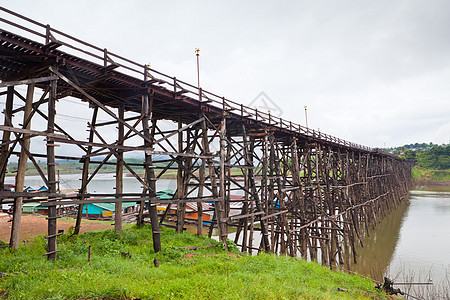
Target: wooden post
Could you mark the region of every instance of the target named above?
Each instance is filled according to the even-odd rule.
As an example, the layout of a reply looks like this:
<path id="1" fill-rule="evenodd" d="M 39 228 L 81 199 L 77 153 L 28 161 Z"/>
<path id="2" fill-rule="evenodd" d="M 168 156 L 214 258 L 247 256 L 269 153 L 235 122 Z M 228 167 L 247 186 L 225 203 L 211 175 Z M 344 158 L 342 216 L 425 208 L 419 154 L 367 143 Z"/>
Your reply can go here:
<path id="1" fill-rule="evenodd" d="M 248 175 L 249 169 L 245 168 L 243 173 L 244 177 L 244 184 L 245 192 L 244 197 L 245 203 L 244 201 L 242 213 L 245 215 L 249 213 L 249 201 L 250 197 L 249 192 L 249 180 Z M 246 128 L 244 124 L 242 124 L 242 145 L 243 151 L 242 155 L 244 156 L 245 165 L 252 168 L 253 164 L 251 162 L 247 161 L 249 157 L 248 153 L 249 149 L 248 148 L 248 144 L 246 138 Z M 246 253 L 247 249 L 247 244 L 249 225 L 248 227 L 249 217 L 245 217 L 243 221 L 243 229 L 242 246 L 241 251 Z M 234 242 L 238 242 L 237 240 Z M 242 104 L 241 107 L 242 110 Z"/>
<path id="2" fill-rule="evenodd" d="M 123 151 L 118 149 L 118 155 L 116 163 L 116 194 L 118 195 L 119 199 L 123 193 Z M 122 202 L 115 202 L 115 216 L 114 221 L 115 219 L 114 225 L 116 233 L 122 233 Z M 122 122 L 118 122 L 118 145 L 122 146 L 124 143 L 123 138 L 124 140 L 124 126 Z M 124 103 L 120 102 L 118 110 L 118 115 L 119 119 L 124 120 Z"/>
<path id="3" fill-rule="evenodd" d="M 48 252 L 47 256 L 49 260 L 56 260 L 56 255 L 57 219 L 57 215 L 56 206 L 52 205 L 53 206 L 49 206 L 48 223 Z M 49 187 L 48 188 L 50 193 L 56 193 L 56 183 L 55 160 L 55 143 L 51 138 L 47 138 L 47 166 Z M 53 79 L 50 83 L 51 88 L 49 97 L 48 108 L 48 118 L 47 133 L 54 133 L 55 123 L 55 119 L 56 111 L 55 107 L 57 88 L 57 81 Z"/>
<path id="4" fill-rule="evenodd" d="M 178 158 L 177 162 L 178 166 L 177 175 L 177 199 L 182 199 L 184 194 L 183 173 L 183 158 L 179 157 Z M 178 234 L 183 232 L 185 217 L 185 207 L 182 203 L 178 203 L 177 206 L 177 224 L 176 224 Z M 181 153 L 183 152 L 183 131 L 181 130 L 182 126 L 182 118 L 180 115 L 178 122 L 178 152 Z"/>
<path id="5" fill-rule="evenodd" d="M 21 220 L 23 201 L 23 197 L 18 197 L 14 199 L 14 206 L 13 219 L 11 231 L 10 246 L 13 249 L 18 249 L 20 241 L 19 237 L 20 233 Z M 16 177 L 16 185 L 15 192 L 23 192 L 25 175 L 27 166 L 27 162 L 28 158 L 26 152 L 30 147 L 30 139 L 27 138 L 23 140 L 22 149 L 20 153 L 17 172 Z M 25 129 L 31 129 L 31 122 L 28 120 L 31 114 L 32 108 L 33 99 L 34 91 L 34 84 L 28 85 L 26 100 L 24 111 L 24 119 L 23 123 Z"/>
<path id="6" fill-rule="evenodd" d="M 216 175 L 215 170 L 214 163 L 211 158 L 207 159 L 208 164 L 209 176 L 211 184 L 212 196 L 212 197 L 216 199 L 219 197 L 219 193 L 217 183 Z M 217 228 L 219 232 L 219 236 L 221 239 L 223 235 L 221 223 L 220 216 L 219 212 L 221 211 L 220 206 L 221 202 L 220 201 L 216 201 L 214 205 L 214 213 L 210 228 L 209 227 L 208 237 L 211 237 L 212 235 L 213 230 L 214 226 L 214 221 L 218 222 L 217 223 Z M 209 143 L 206 144 L 206 150 L 205 148 L 206 153 L 210 153 Z M 224 242 L 225 249 L 228 250 L 226 242 L 226 241 L 221 240 Z"/>
<path id="7" fill-rule="evenodd" d="M 254 201 L 257 212 L 264 212 L 259 199 L 255 182 L 254 173 L 252 168 L 249 168 L 248 173 L 249 184 L 251 193 L 252 193 L 251 197 Z M 265 252 L 270 253 L 270 247 L 267 228 L 266 223 L 259 215 L 262 237 L 262 242 Z M 249 148 L 247 160 L 253 168 L 254 148 L 254 142 L 250 136 Z M 251 218 L 250 232 L 249 243 L 249 251 L 251 251 L 253 235 L 253 231 L 254 229 L 252 217 Z M 244 145 L 247 144 L 247 139 L 246 134 L 243 135 L 244 141 Z"/>
<path id="8" fill-rule="evenodd" d="M 269 179 L 269 183 L 267 187 L 267 192 L 265 206 L 265 215 L 270 215 L 269 210 L 275 207 L 275 193 L 276 195 L 275 186 L 275 182 L 274 178 L 279 176 L 279 174 L 275 173 L 275 140 L 272 134 L 266 131 L 266 139 L 267 170 Z M 273 253 L 278 250 L 275 249 L 278 244 L 279 233 L 275 237 L 275 226 L 276 228 L 275 222 L 271 222 L 271 225 L 269 219 L 268 226 L 270 223 L 271 243 L 271 252 Z M 269 122 L 270 120 L 270 113 L 269 115 Z M 267 136 L 268 133 L 271 136 Z"/>
<path id="9" fill-rule="evenodd" d="M 154 141 L 154 134 L 157 120 L 154 118 L 152 113 L 153 95 L 151 95 L 150 104 L 149 102 L 149 98 L 147 94 L 142 96 L 142 104 L 144 116 L 142 121 L 143 129 L 143 133 L 145 137 L 151 138 L 152 141 Z M 155 252 L 160 252 L 162 249 L 161 245 L 161 241 L 157 211 L 157 207 L 149 201 L 149 212 L 152 229 L 153 247 Z M 146 181 L 151 189 L 148 191 L 149 197 L 153 198 L 156 197 L 156 184 L 155 177 L 152 160 L 152 156 L 146 153 L 145 156 L 145 167 Z M 153 150 L 153 144 L 145 140 L 144 142 L 145 146 L 151 150 Z M 149 124 L 149 116 L 153 117 L 152 118 L 152 135 L 150 135 Z"/>
<path id="10" fill-rule="evenodd" d="M 197 197 L 199 198 L 203 197 L 205 181 L 206 158 L 201 158 L 201 164 L 199 170 L 199 184 Z M 209 155 L 206 152 L 206 146 L 208 142 L 208 130 L 206 124 L 206 120 L 204 119 L 201 124 L 201 131 L 202 139 L 201 143 L 202 147 L 202 155 Z M 201 236 L 203 227 L 203 207 L 201 202 L 197 202 L 198 214 L 197 235 Z"/>
<path id="11" fill-rule="evenodd" d="M 7 166 L 8 160 L 9 145 L 6 144 L 1 147 L 0 160 L 0 188 L 3 189 Z M 14 86 L 9 86 L 7 89 L 7 95 L 5 107 L 5 116 L 4 125 L 9 126 L 8 120 L 12 120 L 12 114 L 14 94 Z M 7 143 L 10 139 L 11 132 L 7 131 L 3 131 L 2 139 L 2 143 Z"/>
<path id="12" fill-rule="evenodd" d="M 82 159 L 83 163 L 82 175 L 81 182 L 81 187 L 82 187 L 79 191 L 82 195 L 79 200 L 82 201 L 85 199 L 84 193 L 85 195 L 87 191 L 87 182 L 89 174 L 90 155 L 92 151 L 92 146 L 88 146 L 86 156 Z M 92 143 L 94 138 L 94 129 L 97 118 L 98 113 L 98 109 L 97 105 L 94 109 L 90 126 L 89 142 Z M 74 231 L 74 234 L 78 234 L 81 227 L 82 213 L 84 205 L 80 204 L 78 208 L 76 223 Z"/>
<path id="13" fill-rule="evenodd" d="M 227 225 L 226 221 L 221 221 L 226 219 L 225 209 L 226 207 L 226 197 L 225 174 L 226 142 L 226 118 L 225 114 L 222 118 L 222 121 L 220 131 L 220 174 L 219 181 L 220 189 L 219 189 L 221 201 L 214 204 L 217 209 L 217 215 L 218 227 L 221 226 L 221 230 L 218 230 L 221 234 L 220 238 L 226 246 L 227 232 Z"/>

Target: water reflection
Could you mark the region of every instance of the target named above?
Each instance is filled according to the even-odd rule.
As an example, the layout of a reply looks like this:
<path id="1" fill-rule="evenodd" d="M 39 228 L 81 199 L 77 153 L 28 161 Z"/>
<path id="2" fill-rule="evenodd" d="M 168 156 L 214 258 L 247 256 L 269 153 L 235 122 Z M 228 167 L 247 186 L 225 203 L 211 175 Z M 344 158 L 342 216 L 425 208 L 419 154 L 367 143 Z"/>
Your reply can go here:
<path id="1" fill-rule="evenodd" d="M 404 204 L 387 216 L 377 225 L 376 229 L 370 231 L 370 235 L 363 238 L 365 248 L 357 247 L 358 263 L 351 265 L 351 269 L 361 274 L 368 275 L 376 280 L 380 280 L 384 274 L 399 281 L 412 282 L 424 282 L 430 279 L 434 282 L 433 287 L 439 289 L 447 285 L 447 275 L 450 269 L 450 258 L 448 250 L 450 246 L 450 186 L 421 186 L 410 192 L 410 205 Z"/>
<path id="2" fill-rule="evenodd" d="M 420 190 L 411 192 L 410 200 L 411 204 L 400 233 L 401 237 L 396 248 L 393 259 L 390 265 L 390 273 L 393 275 L 403 273 L 411 274 L 423 281 L 427 279 L 423 275 L 429 276 L 437 286 L 446 284 L 446 277 L 447 273 L 450 269 L 450 258 L 448 249 L 450 248 L 450 187 L 446 186 L 429 186 L 427 187 L 420 187 Z"/>
<path id="3" fill-rule="evenodd" d="M 370 236 L 365 235 L 363 238 L 364 247 L 361 247 L 358 243 L 356 248 L 357 256 L 357 263 L 350 266 L 351 270 L 360 274 L 369 275 L 372 279 L 381 280 L 385 271 L 388 267 L 392 259 L 400 234 L 400 230 L 405 216 L 408 210 L 408 204 L 403 203 L 395 210 L 382 219 L 377 225 L 375 230 L 369 230 Z"/>

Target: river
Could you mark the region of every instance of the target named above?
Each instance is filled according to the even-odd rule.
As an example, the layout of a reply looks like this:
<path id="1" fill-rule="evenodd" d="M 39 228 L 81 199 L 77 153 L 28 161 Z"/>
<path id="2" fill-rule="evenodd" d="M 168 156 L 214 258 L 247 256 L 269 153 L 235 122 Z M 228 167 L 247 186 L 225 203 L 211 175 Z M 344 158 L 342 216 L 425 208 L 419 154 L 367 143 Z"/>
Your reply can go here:
<path id="1" fill-rule="evenodd" d="M 379 280 L 385 275 L 398 281 L 419 282 L 424 282 L 431 279 L 435 286 L 439 285 L 444 286 L 449 285 L 448 278 L 450 267 L 450 186 L 422 186 L 410 191 L 409 204 L 403 204 L 384 218 L 377 226 L 375 230 L 371 230 L 363 239 L 364 247 L 357 247 L 357 263 L 351 266 L 352 270 Z M 88 187 L 88 192 L 95 193 L 113 193 L 115 184 L 114 174 L 98 174 Z M 65 174 L 60 176 L 61 189 L 70 188 L 80 188 L 80 175 Z M 133 177 L 124 177 L 124 192 L 136 192 L 142 190 L 141 184 Z M 157 190 L 171 189 L 176 190 L 176 180 L 159 179 L 157 183 Z M 25 180 L 25 186 L 39 186 L 43 184 L 39 176 L 27 176 Z M 6 177 L 6 183 L 14 183 L 14 177 Z"/>
<path id="2" fill-rule="evenodd" d="M 420 186 L 411 191 L 409 197 L 409 205 L 402 205 L 381 221 L 374 231 L 370 231 L 370 236 L 365 236 L 363 240 L 365 248 L 358 247 L 358 262 L 350 267 L 361 274 L 369 275 L 376 280 L 380 280 L 384 274 L 398 282 L 426 282 L 431 279 L 434 288 L 443 289 L 449 286 L 450 256 L 450 186 Z"/>
<path id="3" fill-rule="evenodd" d="M 115 173 L 101 173 L 95 175 L 94 179 L 88 184 L 88 193 L 115 193 Z M 81 186 L 81 174 L 62 174 L 60 177 L 60 189 L 79 189 Z M 134 193 L 142 191 L 142 185 L 135 177 L 123 176 L 123 185 L 124 193 Z M 160 179 L 157 182 L 157 190 L 162 190 L 169 189 L 176 190 L 176 180 Z M 25 186 L 38 187 L 42 186 L 44 183 L 39 175 L 25 176 Z M 5 178 L 5 183 L 14 183 L 14 177 L 10 176 Z"/>

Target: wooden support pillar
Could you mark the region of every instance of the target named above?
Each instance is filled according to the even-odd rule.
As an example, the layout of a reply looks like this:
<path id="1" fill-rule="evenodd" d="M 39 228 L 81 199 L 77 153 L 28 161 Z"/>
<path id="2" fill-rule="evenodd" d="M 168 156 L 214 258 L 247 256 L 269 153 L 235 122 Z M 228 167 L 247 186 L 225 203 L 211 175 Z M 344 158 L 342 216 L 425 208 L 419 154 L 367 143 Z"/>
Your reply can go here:
<path id="1" fill-rule="evenodd" d="M 269 140 L 267 128 L 266 127 L 264 137 L 264 141 L 262 145 L 262 158 L 261 156 L 262 164 L 262 171 L 261 192 L 261 198 L 260 198 L 264 208 L 268 209 L 268 200 L 269 196 L 268 183 L 268 174 L 269 152 Z M 268 211 L 266 211 L 266 214 L 268 214 Z"/>
<path id="2" fill-rule="evenodd" d="M 118 156 L 116 159 L 116 192 L 119 196 L 117 197 L 123 197 L 119 194 L 123 194 L 123 150 L 117 150 Z M 115 233 L 122 233 L 122 202 L 115 202 L 115 216 L 114 221 Z M 124 144 L 124 126 L 122 122 L 118 122 L 118 145 L 121 146 Z M 118 118 L 124 121 L 124 103 L 120 102 L 118 109 Z"/>
<path id="3" fill-rule="evenodd" d="M 199 170 L 199 184 L 197 196 L 199 198 L 203 197 L 205 181 L 206 159 L 202 157 L 201 164 Z M 206 120 L 204 119 L 201 124 L 201 135 L 202 155 L 209 155 L 206 152 L 206 146 L 208 142 L 208 132 L 206 124 Z M 201 236 L 203 227 L 203 203 L 198 201 L 197 205 L 198 213 L 197 211 L 198 218 L 197 231 L 197 235 Z"/>
<path id="4" fill-rule="evenodd" d="M 299 221 L 302 222 L 304 221 L 304 215 L 305 213 L 303 208 L 304 204 L 303 192 L 301 180 L 301 170 L 299 157 L 299 153 L 297 144 L 298 142 L 296 138 L 294 138 L 291 147 L 291 171 L 293 179 L 293 185 L 296 189 L 292 193 L 292 209 L 300 215 Z M 299 242 L 300 253 L 303 259 L 307 259 L 307 251 L 306 234 L 307 228 L 300 230 L 298 242 Z M 291 256 L 296 251 L 291 250 Z M 291 222 L 297 222 L 294 218 Z M 291 235 L 291 239 L 295 237 Z"/>
<path id="5" fill-rule="evenodd" d="M 250 200 L 249 189 L 248 168 L 243 169 L 244 181 L 244 190 L 245 190 L 243 207 L 242 214 L 247 215 L 249 212 L 249 198 Z M 247 166 L 251 167 L 253 163 L 247 161 L 248 157 L 248 144 L 246 141 L 246 128 L 244 124 L 242 124 L 242 144 L 244 160 Z M 249 228 L 248 224 L 250 219 L 247 217 L 243 219 L 243 229 L 242 246 L 241 251 L 246 253 L 247 249 L 248 230 Z M 235 240 L 236 244 L 239 241 Z"/>
<path id="6" fill-rule="evenodd" d="M 249 182 L 250 190 L 252 194 L 251 197 L 254 201 L 257 212 L 263 212 L 263 209 L 260 200 L 258 196 L 257 190 L 254 178 L 253 168 L 250 168 L 248 170 L 248 178 Z M 270 252 L 270 247 L 266 222 L 261 218 L 259 214 L 262 237 L 262 243 L 264 251 L 268 253 Z M 250 137 L 248 154 L 247 161 L 251 167 L 253 167 L 254 149 L 254 140 Z M 251 252 L 253 234 L 253 215 L 251 218 L 250 232 L 249 241 L 249 248 Z M 243 136 L 245 146 L 247 143 L 247 137 L 245 132 Z"/>
<path id="7" fill-rule="evenodd" d="M 8 160 L 9 146 L 10 145 L 6 144 L 1 147 L 0 160 L 0 188 L 3 189 L 5 176 L 6 174 Z M 12 114 L 14 94 L 14 86 L 9 86 L 7 89 L 7 93 L 6 104 L 4 114 L 5 112 L 5 118 L 4 125 L 9 127 L 9 121 L 7 120 L 12 120 Z M 7 143 L 10 139 L 11 132 L 7 131 L 3 131 L 2 139 L 2 143 Z"/>
<path id="8" fill-rule="evenodd" d="M 219 237 L 224 243 L 225 249 L 228 250 L 227 243 L 226 245 L 226 240 L 227 239 L 223 240 L 223 235 L 222 231 L 223 227 L 221 225 L 222 221 L 219 214 L 221 205 L 221 201 L 216 201 L 214 205 L 214 214 L 213 218 L 212 223 L 209 229 L 208 236 L 211 238 L 214 226 L 214 221 L 217 222 L 217 226 L 219 233 Z M 219 197 L 219 193 L 217 183 L 215 168 L 214 163 L 211 159 L 207 159 L 208 165 L 209 174 L 209 178 L 211 183 L 212 197 L 216 199 Z M 205 149 L 206 153 L 210 153 L 209 143 L 207 143 Z"/>
<path id="9" fill-rule="evenodd" d="M 221 220 L 225 220 L 227 216 L 226 213 L 226 207 L 227 203 L 226 198 L 225 170 L 226 148 L 226 116 L 223 116 L 220 131 L 220 175 L 219 180 L 220 190 L 219 188 L 221 201 L 215 203 L 215 207 L 217 208 L 217 212 L 218 228 L 219 226 L 223 227 L 218 231 L 222 233 L 221 234 L 220 238 L 226 245 L 227 233 L 227 223 Z"/>
<path id="10" fill-rule="evenodd" d="M 274 136 L 270 132 L 270 136 L 266 136 L 268 135 L 267 129 L 266 131 L 265 139 L 266 143 L 266 147 L 267 147 L 265 152 L 267 156 L 267 171 L 269 174 L 269 183 L 267 187 L 266 193 L 265 212 L 266 216 L 270 214 L 269 209 L 275 208 L 275 197 L 276 191 L 275 182 L 277 182 L 273 179 L 279 176 L 275 169 L 276 162 L 275 161 L 275 144 L 276 142 Z M 276 251 L 275 246 L 278 246 L 278 241 L 279 233 L 275 238 L 275 231 L 276 229 L 275 222 L 270 223 L 270 219 L 268 221 L 268 226 L 270 224 L 271 250 L 272 254 Z"/>
<path id="11" fill-rule="evenodd" d="M 305 170 L 307 174 L 306 178 L 305 186 L 307 186 L 307 189 L 305 189 L 305 197 L 309 203 L 306 204 L 306 210 L 309 210 L 307 217 L 305 221 L 309 221 L 307 218 L 311 220 L 317 219 L 316 199 L 314 199 L 314 194 L 312 186 L 314 185 L 313 178 L 313 174 L 312 159 L 313 155 L 312 151 L 314 146 L 308 143 L 305 150 L 306 151 L 305 160 L 306 166 Z M 309 248 L 309 253 L 312 261 L 317 259 L 317 240 L 312 238 L 311 237 L 311 228 L 308 235 L 308 230 L 306 236 L 306 237 Z"/>
<path id="12" fill-rule="evenodd" d="M 48 223 L 48 251 L 47 256 L 49 260 L 56 260 L 56 252 L 57 224 L 57 215 L 56 206 L 52 205 L 53 206 L 49 206 Z M 47 166 L 49 187 L 48 188 L 50 193 L 56 193 L 56 171 L 55 160 L 55 143 L 51 138 L 47 138 Z M 47 133 L 54 133 L 55 123 L 56 108 L 55 107 L 57 88 L 57 80 L 50 81 L 51 86 L 48 104 L 48 116 Z"/>
<path id="13" fill-rule="evenodd" d="M 183 192 L 181 199 L 186 199 L 189 189 L 189 185 L 193 170 L 192 157 L 186 157 L 183 161 L 183 174 L 182 178 L 183 186 L 182 190 Z M 186 146 L 182 152 L 192 154 L 195 152 L 196 141 L 196 137 L 192 137 L 192 129 L 186 129 L 185 142 Z M 179 203 L 180 210 L 178 211 L 180 214 L 180 220 L 182 224 L 181 228 L 184 229 L 184 227 L 186 216 L 186 203 Z"/>
<path id="14" fill-rule="evenodd" d="M 10 242 L 10 247 L 13 249 L 18 249 L 20 241 L 19 237 L 20 233 L 21 219 L 23 203 L 23 197 L 18 197 L 14 199 L 14 216 L 12 224 Z M 23 192 L 24 186 L 24 182 L 27 164 L 28 157 L 25 151 L 30 149 L 30 139 L 26 138 L 24 134 L 24 141 L 23 139 L 22 149 L 20 153 L 17 172 L 16 176 L 15 189 L 16 192 Z M 24 120 L 23 118 L 24 129 L 31 129 L 31 122 L 28 120 L 31 114 L 32 108 L 33 99 L 34 91 L 34 84 L 27 85 L 28 86 L 24 110 Z"/>
<path id="15" fill-rule="evenodd" d="M 79 191 L 81 195 L 80 199 L 82 202 L 85 198 L 84 194 L 86 194 L 87 190 L 87 184 L 89 173 L 90 155 L 92 151 L 92 146 L 88 146 L 87 150 L 86 157 L 82 159 L 83 163 L 82 175 L 81 182 L 81 187 L 82 187 Z M 98 113 L 98 109 L 97 105 L 94 109 L 92 117 L 92 121 L 90 125 L 89 142 L 92 143 L 94 138 L 94 129 L 96 122 Z M 74 234 L 78 234 L 80 230 L 81 226 L 82 215 L 84 204 L 79 204 L 78 209 L 76 223 L 74 231 Z M 87 207 L 86 210 L 87 213 Z"/>
<path id="16" fill-rule="evenodd" d="M 177 199 L 182 199 L 184 194 L 183 170 L 183 157 L 178 157 L 177 163 L 178 167 L 177 174 Z M 183 232 L 185 217 L 185 204 L 179 203 L 177 205 L 177 224 L 176 224 L 178 234 Z M 181 130 L 182 126 L 182 119 L 183 118 L 179 117 L 178 124 L 178 152 L 181 153 L 183 152 L 183 131 Z"/>
<path id="17" fill-rule="evenodd" d="M 143 135 L 149 139 L 144 141 L 145 146 L 153 150 L 153 146 L 154 136 L 156 125 L 157 120 L 153 116 L 152 112 L 153 104 L 153 93 L 149 102 L 149 97 L 147 94 L 142 96 L 142 104 L 144 116 L 142 121 L 143 127 Z M 152 204 L 149 200 L 149 212 L 152 229 L 153 246 L 155 253 L 161 251 L 161 239 L 160 235 L 158 217 L 156 204 Z M 152 156 L 146 153 L 145 156 L 145 167 L 146 181 L 150 188 L 148 191 L 149 197 L 153 198 L 156 197 L 156 186 L 155 175 L 153 167 Z M 149 116 L 152 116 L 152 129 L 150 135 L 149 124 Z M 148 140 L 152 140 L 151 144 Z"/>

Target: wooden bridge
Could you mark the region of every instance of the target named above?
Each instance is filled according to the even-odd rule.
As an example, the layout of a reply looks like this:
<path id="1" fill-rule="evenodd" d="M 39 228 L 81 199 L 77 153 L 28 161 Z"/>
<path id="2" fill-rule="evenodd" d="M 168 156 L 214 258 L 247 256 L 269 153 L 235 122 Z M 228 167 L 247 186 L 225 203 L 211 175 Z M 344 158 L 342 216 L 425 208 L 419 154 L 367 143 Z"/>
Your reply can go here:
<path id="1" fill-rule="evenodd" d="M 361 237 L 400 202 L 405 200 L 411 184 L 411 162 L 304 127 L 220 96 L 83 41 L 60 31 L 0 7 L 0 101 L 5 104 L 0 159 L 0 187 L 4 184 L 7 165 L 13 157 L 19 156 L 14 192 L 0 192 L 3 203 L 13 201 L 15 213 L 10 244 L 14 249 L 18 247 L 22 203 L 29 200 L 29 194 L 23 192 L 27 161 L 31 161 L 48 189 L 33 195 L 49 198 L 42 204 L 49 207 L 47 257 L 55 260 L 57 251 L 57 206 L 79 204 L 76 232 L 80 229 L 83 204 L 98 202 L 116 202 L 115 230 L 121 232 L 121 202 L 134 202 L 140 205 L 137 223 L 141 226 L 148 217 L 152 226 L 154 251 L 161 251 L 159 226 L 165 226 L 172 208 L 176 207 L 176 215 L 170 217 L 181 233 L 187 221 L 197 223 L 198 234 L 202 234 L 202 228 L 209 227 L 209 236 L 215 227 L 224 243 L 230 230 L 236 227 L 235 241 L 245 252 L 263 251 L 307 258 L 331 265 L 348 265 L 351 259 L 356 260 L 355 243 L 361 243 Z M 81 179 L 78 194 L 69 196 L 57 192 L 56 161 L 61 159 L 82 162 Z M 88 187 L 104 165 L 115 165 L 116 183 L 114 193 L 88 193 Z M 58 111 L 72 106 L 74 101 L 84 103 L 90 115 L 76 116 L 90 119 L 85 128 L 67 126 L 58 120 Z M 156 196 L 158 179 L 169 173 L 176 173 L 176 188 L 174 199 L 163 200 Z M 124 193 L 122 177 L 125 170 L 141 183 L 142 190 Z M 127 163 L 123 156 L 139 152 L 145 159 L 143 163 Z M 196 220 L 186 220 L 186 204 L 195 203 Z M 203 223 L 205 209 L 213 210 L 213 222 Z M 168 205 L 163 215 L 158 215 L 157 206 Z M 19 85 L 27 85 L 26 92 L 20 92 Z M 47 162 L 44 168 L 39 162 L 39 158 Z M 215 203 L 207 208 L 202 203 Z"/>

